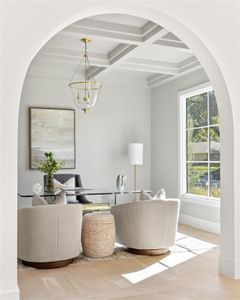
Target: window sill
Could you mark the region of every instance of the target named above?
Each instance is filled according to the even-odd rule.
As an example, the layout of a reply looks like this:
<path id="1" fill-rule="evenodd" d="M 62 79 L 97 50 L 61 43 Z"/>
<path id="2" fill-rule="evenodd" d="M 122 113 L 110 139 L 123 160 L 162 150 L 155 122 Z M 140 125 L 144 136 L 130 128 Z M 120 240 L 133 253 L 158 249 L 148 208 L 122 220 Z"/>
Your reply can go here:
<path id="1" fill-rule="evenodd" d="M 199 205 L 207 206 L 212 207 L 220 208 L 220 199 L 206 197 L 202 196 L 198 196 L 189 194 L 185 194 L 180 196 L 181 201 L 182 201 Z"/>

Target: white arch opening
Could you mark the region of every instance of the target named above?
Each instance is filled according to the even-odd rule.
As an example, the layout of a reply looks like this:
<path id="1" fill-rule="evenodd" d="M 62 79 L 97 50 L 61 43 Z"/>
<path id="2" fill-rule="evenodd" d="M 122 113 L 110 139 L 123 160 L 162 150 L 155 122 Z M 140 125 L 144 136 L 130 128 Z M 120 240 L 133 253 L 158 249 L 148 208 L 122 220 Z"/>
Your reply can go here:
<path id="1" fill-rule="evenodd" d="M 117 13 L 128 14 L 138 16 L 152 21 L 167 28 L 186 43 L 196 55 L 205 69 L 217 95 L 219 111 L 221 120 L 222 155 L 221 178 L 222 182 L 221 217 L 221 231 L 222 237 L 221 244 L 220 273 L 236 278 L 240 275 L 236 273 L 235 260 L 239 240 L 235 241 L 236 233 L 233 216 L 234 216 L 235 191 L 234 180 L 234 151 L 233 122 L 231 100 L 229 95 L 227 86 L 220 69 L 217 63 L 205 44 L 205 42 L 188 28 L 182 24 L 180 20 L 175 19 L 159 11 L 137 5 L 127 6 L 120 4 L 111 4 L 107 3 L 94 7 L 84 7 L 80 4 L 74 8 L 80 12 L 74 15 L 73 10 L 66 11 L 56 11 L 56 17 L 43 28 L 37 25 L 33 34 L 40 39 L 34 39 L 22 47 L 25 52 L 25 56 L 20 66 L 21 70 L 17 74 L 14 90 L 10 92 L 10 87 L 6 87 L 6 96 L 8 93 L 16 99 L 13 110 L 12 103 L 5 104 L 5 108 L 11 113 L 11 129 L 9 130 L 10 136 L 5 133 L 8 142 L 5 149 L 2 152 L 4 158 L 11 154 L 16 158 L 17 148 L 16 144 L 17 138 L 17 127 L 18 129 L 17 117 L 19 109 L 22 89 L 27 70 L 30 65 L 32 60 L 41 48 L 48 40 L 65 27 L 81 19 L 100 14 L 113 13 Z M 16 216 L 17 200 L 13 203 L 5 203 L 6 213 L 4 221 L 5 226 L 12 228 L 12 234 L 9 238 L 8 233 L 2 232 L 3 239 L 9 240 L 8 244 L 11 245 L 11 252 L 8 247 L 4 249 L 2 255 L 3 259 L 2 270 L 8 270 L 6 274 L 1 274 L 4 279 L 3 289 L 7 291 L 16 290 L 16 266 L 13 262 L 10 266 L 6 264 L 16 257 L 16 222 Z M 2 164 L 2 172 L 10 175 L 17 174 L 17 166 L 15 158 L 11 164 Z M 15 175 L 11 183 L 13 187 L 7 196 L 16 199 L 16 192 L 17 180 Z M 49 17 L 45 12 L 39 12 L 44 18 Z M 4 117 L 3 121 L 9 122 L 8 117 Z"/>

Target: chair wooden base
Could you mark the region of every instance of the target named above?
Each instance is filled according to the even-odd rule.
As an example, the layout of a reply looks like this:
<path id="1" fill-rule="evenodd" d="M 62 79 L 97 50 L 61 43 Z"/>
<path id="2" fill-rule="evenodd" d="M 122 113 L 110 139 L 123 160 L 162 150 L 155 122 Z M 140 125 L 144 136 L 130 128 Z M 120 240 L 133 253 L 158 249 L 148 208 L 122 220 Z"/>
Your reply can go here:
<path id="1" fill-rule="evenodd" d="M 27 266 L 34 268 L 41 269 L 51 269 L 64 267 L 73 262 L 74 260 L 74 258 L 70 258 L 72 259 L 60 260 L 61 261 L 46 262 L 32 262 L 24 261 L 23 259 L 22 263 Z"/>
<path id="2" fill-rule="evenodd" d="M 156 256 L 165 254 L 170 251 L 168 248 L 154 249 L 141 249 L 127 248 L 127 251 L 131 253 L 139 255 Z"/>

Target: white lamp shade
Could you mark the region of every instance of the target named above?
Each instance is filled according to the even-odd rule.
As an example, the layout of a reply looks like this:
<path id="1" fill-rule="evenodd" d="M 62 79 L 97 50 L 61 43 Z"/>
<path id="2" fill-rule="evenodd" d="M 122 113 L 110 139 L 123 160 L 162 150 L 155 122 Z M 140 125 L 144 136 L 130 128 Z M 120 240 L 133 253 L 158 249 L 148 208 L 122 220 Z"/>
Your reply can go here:
<path id="1" fill-rule="evenodd" d="M 129 163 L 133 165 L 142 165 L 143 163 L 143 144 L 139 143 L 130 143 L 128 146 L 128 151 Z"/>

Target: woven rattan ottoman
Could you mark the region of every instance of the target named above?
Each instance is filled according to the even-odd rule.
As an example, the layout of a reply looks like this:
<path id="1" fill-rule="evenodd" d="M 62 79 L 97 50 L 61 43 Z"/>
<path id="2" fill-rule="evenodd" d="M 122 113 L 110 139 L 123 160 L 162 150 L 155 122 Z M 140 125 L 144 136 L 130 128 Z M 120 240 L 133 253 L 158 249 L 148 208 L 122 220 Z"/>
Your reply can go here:
<path id="1" fill-rule="evenodd" d="M 83 216 L 82 232 L 82 243 L 83 253 L 85 256 L 98 258 L 100 257 L 104 257 L 112 255 L 114 249 L 115 239 L 115 227 L 114 216 L 109 213 L 90 213 L 92 214 L 87 214 Z"/>

